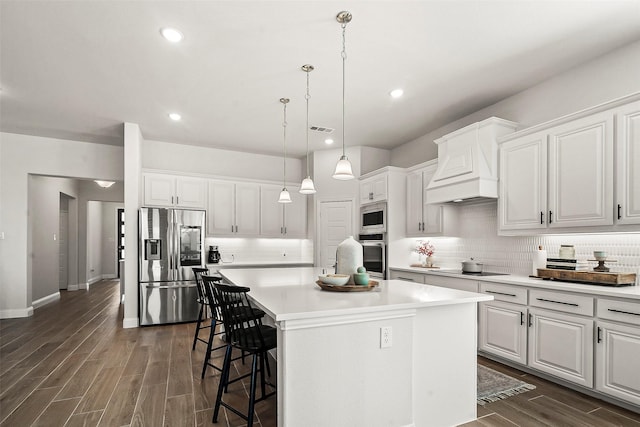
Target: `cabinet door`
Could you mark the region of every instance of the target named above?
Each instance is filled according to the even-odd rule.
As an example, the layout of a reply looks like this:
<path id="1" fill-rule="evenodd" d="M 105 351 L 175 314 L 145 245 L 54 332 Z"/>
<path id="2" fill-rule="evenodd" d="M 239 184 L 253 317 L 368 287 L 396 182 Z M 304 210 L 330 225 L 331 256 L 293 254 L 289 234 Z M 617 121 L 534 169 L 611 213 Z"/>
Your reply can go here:
<path id="1" fill-rule="evenodd" d="M 236 234 L 246 236 L 258 236 L 260 231 L 260 185 L 249 183 L 238 183 L 235 185 L 236 189 L 235 202 Z"/>
<path id="2" fill-rule="evenodd" d="M 443 213 L 444 207 L 441 205 L 429 204 L 425 204 L 423 213 L 424 219 L 424 234 L 431 235 L 439 235 L 443 233 Z"/>
<path id="3" fill-rule="evenodd" d="M 593 319 L 565 314 L 534 308 L 529 308 L 528 366 L 574 383 L 587 387 L 593 387 Z"/>
<path id="4" fill-rule="evenodd" d="M 599 391 L 640 406 L 640 328 L 613 323 L 599 321 L 597 325 L 596 364 L 596 381 L 595 388 Z"/>
<path id="5" fill-rule="evenodd" d="M 406 272 L 404 271 L 390 270 L 390 280 L 401 280 L 411 282 L 419 283 L 424 284 L 424 275 L 418 273 Z"/>
<path id="6" fill-rule="evenodd" d="M 360 203 L 363 204 L 371 203 L 373 200 L 373 186 L 371 182 L 369 181 L 364 181 L 366 182 L 361 182 L 359 187 L 360 189 Z"/>
<path id="7" fill-rule="evenodd" d="M 176 177 L 176 206 L 191 208 L 200 208 L 204 209 L 206 206 L 207 181 L 203 179 L 187 177 Z"/>
<path id="8" fill-rule="evenodd" d="M 234 214 L 235 200 L 235 185 L 233 182 L 219 181 L 209 181 L 209 188 L 207 216 L 207 233 L 210 235 L 222 236 L 233 235 L 235 231 L 235 218 Z"/>
<path id="9" fill-rule="evenodd" d="M 573 121 L 550 130 L 549 135 L 548 205 L 549 227 L 561 227 L 613 225 L 613 114 L 609 111 Z"/>
<path id="10" fill-rule="evenodd" d="M 292 203 L 284 205 L 284 222 L 285 232 L 284 237 L 289 238 L 306 238 L 307 234 L 307 196 L 298 192 L 298 188 L 294 188 L 291 192 Z"/>
<path id="11" fill-rule="evenodd" d="M 278 203 L 279 195 L 283 187 L 279 186 L 262 185 L 260 191 L 260 235 L 266 237 L 282 237 L 284 229 L 283 208 L 284 204 Z M 290 193 L 293 199 L 293 192 Z"/>
<path id="12" fill-rule="evenodd" d="M 640 102 L 636 102 L 616 110 L 616 122 L 617 154 L 616 158 L 617 184 L 617 197 L 616 210 L 617 222 L 621 224 L 640 224 Z"/>
<path id="13" fill-rule="evenodd" d="M 547 140 L 546 133 L 540 132 L 504 143 L 500 148 L 500 170 L 498 207 L 499 221 L 500 230 L 538 229 L 547 227 Z"/>
<path id="14" fill-rule="evenodd" d="M 360 183 L 360 200 L 361 204 L 364 204 L 387 200 L 387 174 L 368 178 Z"/>
<path id="15" fill-rule="evenodd" d="M 526 319 L 527 311 L 525 306 L 498 301 L 484 302 L 480 304 L 479 349 L 522 364 L 526 364 L 527 332 Z"/>
<path id="16" fill-rule="evenodd" d="M 420 171 L 408 173 L 406 177 L 407 185 L 407 200 L 406 223 L 406 235 L 409 237 L 422 235 L 423 223 L 423 173 Z"/>
<path id="17" fill-rule="evenodd" d="M 144 174 L 144 204 L 148 206 L 173 206 L 175 202 L 175 176 L 158 174 Z"/>

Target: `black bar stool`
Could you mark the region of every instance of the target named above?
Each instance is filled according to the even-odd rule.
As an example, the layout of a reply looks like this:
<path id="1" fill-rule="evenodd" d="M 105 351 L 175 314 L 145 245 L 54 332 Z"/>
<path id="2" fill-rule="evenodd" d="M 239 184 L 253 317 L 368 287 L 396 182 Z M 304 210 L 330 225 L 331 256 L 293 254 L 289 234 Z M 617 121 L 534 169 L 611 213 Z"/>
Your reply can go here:
<path id="1" fill-rule="evenodd" d="M 222 372 L 219 384 L 212 422 L 217 423 L 220 407 L 222 405 L 247 421 L 247 426 L 252 427 L 255 403 L 275 395 L 275 387 L 265 380 L 265 366 L 268 370 L 267 351 L 277 347 L 277 333 L 275 328 L 261 324 L 261 318 L 254 315 L 256 309 L 252 307 L 247 296 L 251 288 L 208 282 L 204 276 L 205 291 L 212 292 L 208 296 L 214 300 L 220 312 L 225 329 L 226 349 Z M 229 384 L 251 376 L 248 407 L 246 415 L 222 400 L 222 396 Z M 229 375 L 232 358 L 232 352 L 234 348 L 252 356 L 252 372 L 230 380 Z M 257 374 L 260 375 L 261 396 L 256 399 Z M 265 392 L 267 385 L 274 389 L 270 393 Z"/>
<path id="2" fill-rule="evenodd" d="M 208 274 L 208 268 L 194 267 L 192 270 L 196 280 L 198 298 L 197 296 L 197 301 L 200 307 L 196 326 L 192 348 L 192 352 L 194 350 L 198 341 L 208 344 L 211 339 L 212 331 L 215 330 L 215 320 L 212 313 L 212 319 L 208 326 L 205 323 L 206 317 L 206 310 L 208 307 L 208 303 L 201 275 Z M 200 331 L 203 329 L 211 329 L 208 339 L 199 338 Z"/>

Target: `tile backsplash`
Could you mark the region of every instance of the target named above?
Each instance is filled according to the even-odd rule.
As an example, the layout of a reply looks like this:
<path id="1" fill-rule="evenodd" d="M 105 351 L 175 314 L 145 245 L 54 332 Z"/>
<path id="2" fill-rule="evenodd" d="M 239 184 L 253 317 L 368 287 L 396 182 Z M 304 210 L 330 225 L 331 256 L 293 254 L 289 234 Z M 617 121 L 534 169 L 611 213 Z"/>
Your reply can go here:
<path id="1" fill-rule="evenodd" d="M 448 268 L 461 268 L 460 262 L 471 257 L 484 264 L 484 270 L 529 276 L 532 272 L 532 258 L 539 245 L 546 250 L 549 257 L 557 256 L 561 244 L 575 245 L 577 259 L 593 259 L 593 250 L 605 250 L 609 258 L 618 261 L 606 265 L 614 272 L 636 273 L 640 280 L 640 233 L 547 235 L 523 237 L 497 236 L 497 201 L 459 206 L 460 232 L 458 237 L 408 238 L 396 243 L 392 246 L 398 250 L 406 250 L 406 257 L 409 263 L 418 262 L 418 255 L 412 251 L 419 240 L 430 240 L 435 246 L 434 260 L 436 265 Z"/>
<path id="2" fill-rule="evenodd" d="M 205 240 L 205 254 L 208 254 L 209 246 L 218 246 L 221 256 L 222 264 L 243 263 L 256 263 L 303 262 L 313 263 L 313 242 L 309 239 L 289 239 L 255 238 L 217 238 L 207 237 Z"/>

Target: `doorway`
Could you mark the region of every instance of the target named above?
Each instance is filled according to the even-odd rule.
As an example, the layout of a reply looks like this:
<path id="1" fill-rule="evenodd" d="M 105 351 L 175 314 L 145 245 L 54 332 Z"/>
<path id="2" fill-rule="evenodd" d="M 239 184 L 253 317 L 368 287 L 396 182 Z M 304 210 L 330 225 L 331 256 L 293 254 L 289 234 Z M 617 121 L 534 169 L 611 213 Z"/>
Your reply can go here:
<path id="1" fill-rule="evenodd" d="M 68 273 L 69 259 L 69 197 L 62 193 L 59 193 L 59 219 L 58 242 L 58 248 L 59 258 L 58 262 L 59 278 L 59 289 L 64 290 L 68 289 L 69 277 Z"/>
<path id="2" fill-rule="evenodd" d="M 318 266 L 325 268 L 336 265 L 336 254 L 337 246 L 345 239 L 349 236 L 354 236 L 353 200 L 342 200 L 340 201 L 328 201 L 320 202 L 318 228 L 319 243 L 318 252 Z"/>

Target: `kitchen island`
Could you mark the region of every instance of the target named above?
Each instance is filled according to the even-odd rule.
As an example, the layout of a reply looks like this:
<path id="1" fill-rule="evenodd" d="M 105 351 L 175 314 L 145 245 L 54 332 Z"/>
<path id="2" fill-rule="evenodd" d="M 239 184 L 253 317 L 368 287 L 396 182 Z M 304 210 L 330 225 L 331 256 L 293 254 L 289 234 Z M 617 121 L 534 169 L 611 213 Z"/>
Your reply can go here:
<path id="1" fill-rule="evenodd" d="M 218 272 L 230 283 L 251 288 L 250 296 L 256 304 L 268 314 L 278 329 L 277 372 L 278 426 L 452 426 L 476 419 L 476 382 L 477 302 L 492 300 L 491 296 L 396 280 L 380 281 L 379 287 L 370 292 L 329 292 L 321 290 L 315 283 L 321 269 L 308 268 L 222 269 Z M 388 332 L 386 342 L 389 346 L 382 348 L 382 329 Z"/>

